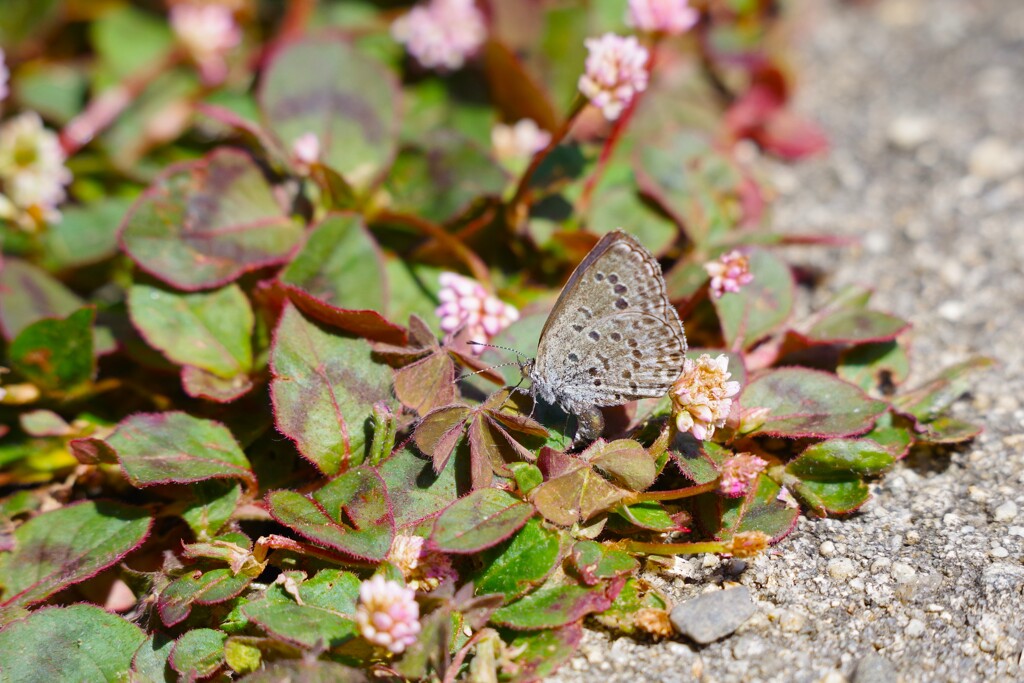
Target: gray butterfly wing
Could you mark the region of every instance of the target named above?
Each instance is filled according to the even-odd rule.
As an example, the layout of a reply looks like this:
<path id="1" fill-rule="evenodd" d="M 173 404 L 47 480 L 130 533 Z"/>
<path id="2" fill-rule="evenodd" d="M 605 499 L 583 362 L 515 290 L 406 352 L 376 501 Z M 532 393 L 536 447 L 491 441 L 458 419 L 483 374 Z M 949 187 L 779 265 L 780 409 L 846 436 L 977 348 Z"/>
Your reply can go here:
<path id="1" fill-rule="evenodd" d="M 566 284 L 542 332 L 536 360 L 531 376 L 542 396 L 553 398 L 568 410 L 578 413 L 591 407 L 617 405 L 640 398 L 663 396 L 680 374 L 686 349 L 683 327 L 674 308 L 668 300 L 659 264 L 643 246 L 627 233 L 616 231 L 606 235 L 583 261 Z"/>

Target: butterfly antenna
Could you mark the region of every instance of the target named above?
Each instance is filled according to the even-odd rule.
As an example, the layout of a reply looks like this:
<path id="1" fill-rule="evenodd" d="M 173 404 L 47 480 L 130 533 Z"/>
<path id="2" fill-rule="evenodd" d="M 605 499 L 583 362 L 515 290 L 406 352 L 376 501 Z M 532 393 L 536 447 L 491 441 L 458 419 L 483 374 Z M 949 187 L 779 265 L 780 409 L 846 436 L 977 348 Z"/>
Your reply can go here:
<path id="1" fill-rule="evenodd" d="M 524 390 L 521 390 L 520 387 L 526 378 L 524 374 L 520 380 L 515 386 L 511 388 L 508 394 L 502 403 L 498 406 L 497 410 L 500 411 L 510 400 L 512 395 L 518 392 L 520 392 L 525 394 L 529 393 Z"/>
<path id="2" fill-rule="evenodd" d="M 493 369 L 505 367 L 519 364 L 518 360 L 514 361 L 511 361 L 489 366 L 473 372 L 461 375 L 454 380 L 453 383 L 461 381 L 468 378 L 488 371 Z"/>
<path id="3" fill-rule="evenodd" d="M 512 348 L 503 346 L 495 345 L 474 341 L 467 341 L 469 345 L 486 347 L 491 348 L 508 351 L 513 353 L 519 356 L 526 357 L 526 355 Z"/>

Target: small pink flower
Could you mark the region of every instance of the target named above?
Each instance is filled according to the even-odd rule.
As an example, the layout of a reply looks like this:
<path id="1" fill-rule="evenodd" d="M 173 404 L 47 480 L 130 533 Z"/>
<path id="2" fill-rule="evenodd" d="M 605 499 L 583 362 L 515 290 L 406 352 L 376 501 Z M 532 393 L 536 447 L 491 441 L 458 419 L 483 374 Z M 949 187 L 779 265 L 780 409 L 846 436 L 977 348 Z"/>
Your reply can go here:
<path id="1" fill-rule="evenodd" d="M 721 468 L 719 487 L 720 492 L 728 497 L 739 497 L 746 494 L 759 475 L 767 466 L 767 461 L 751 453 L 739 453 L 725 460 Z"/>
<path id="2" fill-rule="evenodd" d="M 438 295 L 441 304 L 436 310 L 442 331 L 450 334 L 465 326 L 468 340 L 486 343 L 519 318 L 519 312 L 512 306 L 491 295 L 476 281 L 454 273 L 445 272 L 440 275 L 441 290 Z M 474 347 L 474 353 L 482 353 L 482 347 Z"/>
<path id="3" fill-rule="evenodd" d="M 307 132 L 295 139 L 292 145 L 292 155 L 295 165 L 297 171 L 304 175 L 309 173 L 312 166 L 319 162 L 321 151 L 319 139 L 315 133 Z"/>
<path id="4" fill-rule="evenodd" d="M 356 613 L 356 620 L 363 637 L 372 644 L 384 647 L 395 654 L 399 654 L 416 641 L 421 628 L 419 620 L 419 607 L 413 590 L 380 575 L 376 575 L 360 585 L 360 597 Z"/>
<path id="5" fill-rule="evenodd" d="M 198 67 L 205 83 L 214 84 L 222 82 L 227 77 L 227 64 L 224 56 L 241 42 L 241 32 L 229 7 L 219 4 L 203 4 L 192 2 L 183 2 L 174 5 L 170 11 L 170 24 L 178 40 L 187 51 Z"/>
<path id="6" fill-rule="evenodd" d="M 404 45 L 409 53 L 423 66 L 430 69 L 455 70 L 463 66 L 467 58 L 477 52 L 487 38 L 487 27 L 484 17 L 473 0 L 431 0 L 425 4 L 418 5 L 393 23 L 391 32 L 394 39 Z"/>
<path id="7" fill-rule="evenodd" d="M 609 33 L 599 38 L 592 38 L 584 41 L 589 53 L 585 65 L 585 73 L 580 77 L 578 86 L 581 93 L 610 120 L 616 120 L 636 95 L 646 89 L 648 82 L 647 64 L 649 57 L 648 50 L 641 45 L 635 36 L 624 37 Z"/>
<path id="8" fill-rule="evenodd" d="M 697 10 L 689 6 L 689 0 L 629 0 L 629 9 L 627 20 L 629 25 L 641 31 L 652 33 L 662 33 L 668 35 L 679 35 L 689 30 L 698 22 L 700 14 Z"/>
<path id="9" fill-rule="evenodd" d="M 64 186 L 72 181 L 72 175 L 65 165 L 65 155 L 57 134 L 46 128 L 37 112 L 27 111 L 5 121 L 0 127 L 0 217 L 16 221 L 23 228 L 30 231 L 38 228 L 40 224 L 57 222 L 61 217 L 57 207 L 66 198 Z"/>
<path id="10" fill-rule="evenodd" d="M 492 128 L 491 138 L 496 158 L 501 161 L 518 161 L 530 159 L 533 155 L 547 147 L 551 141 L 551 134 L 547 131 L 540 128 L 536 122 L 531 119 L 522 119 L 513 125 L 497 124 Z"/>
<path id="11" fill-rule="evenodd" d="M 705 264 L 704 268 L 711 278 L 710 289 L 712 297 L 718 298 L 727 292 L 735 293 L 753 280 L 753 275 L 749 269 L 749 261 L 746 255 L 737 250 L 733 250 L 721 256 L 716 260 Z"/>
<path id="12" fill-rule="evenodd" d="M 723 354 L 714 359 L 703 353 L 697 360 L 685 359 L 681 376 L 669 392 L 673 403 L 677 427 L 680 432 L 690 432 L 699 440 L 703 441 L 711 438 L 716 428 L 723 427 L 731 409 L 732 399 L 741 389 L 737 381 L 728 381 L 731 375 L 728 371 L 728 357 Z"/>
<path id="13" fill-rule="evenodd" d="M 419 536 L 401 535 L 396 535 L 387 556 L 387 560 L 391 562 L 408 579 L 418 567 L 425 539 Z"/>

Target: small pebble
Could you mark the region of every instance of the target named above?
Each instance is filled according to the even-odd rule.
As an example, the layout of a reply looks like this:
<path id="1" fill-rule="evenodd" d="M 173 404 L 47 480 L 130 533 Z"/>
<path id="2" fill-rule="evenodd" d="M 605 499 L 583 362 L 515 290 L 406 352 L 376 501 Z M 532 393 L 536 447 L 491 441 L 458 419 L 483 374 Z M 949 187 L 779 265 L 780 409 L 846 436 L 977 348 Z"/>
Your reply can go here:
<path id="1" fill-rule="evenodd" d="M 997 522 L 1008 522 L 1012 521 L 1017 517 L 1018 511 L 1017 505 L 1012 501 L 1007 501 L 996 507 L 993 513 L 993 519 Z"/>
<path id="2" fill-rule="evenodd" d="M 916 572 L 912 566 L 902 562 L 895 562 L 890 569 L 890 574 L 897 583 L 903 584 L 908 583 L 914 579 Z"/>
<path id="3" fill-rule="evenodd" d="M 926 630 L 926 626 L 924 622 L 915 618 L 910 620 L 904 631 L 907 636 L 914 638 L 919 637 L 924 634 Z"/>
<path id="4" fill-rule="evenodd" d="M 749 590 L 743 585 L 734 588 L 706 593 L 679 604 L 671 611 L 670 619 L 676 630 L 700 644 L 707 644 L 731 634 L 755 613 L 756 607 L 751 598 Z"/>
<path id="5" fill-rule="evenodd" d="M 998 138 L 990 137 L 979 141 L 971 150 L 968 164 L 970 175 L 987 180 L 1000 180 L 1008 178 L 1017 172 L 1020 165 L 1018 154 L 1004 141 Z"/>
<path id="6" fill-rule="evenodd" d="M 931 139 L 934 133 L 934 126 L 931 120 L 925 117 L 916 115 L 904 115 L 893 120 L 888 127 L 887 136 L 890 143 L 898 149 L 909 151 L 914 149 Z"/>
<path id="7" fill-rule="evenodd" d="M 829 561 L 827 568 L 828 573 L 830 577 L 836 580 L 848 580 L 856 575 L 857 569 L 851 560 L 847 558 L 836 558 Z"/>
<path id="8" fill-rule="evenodd" d="M 831 541 L 825 541 L 820 544 L 819 548 L 819 552 L 821 556 L 827 558 L 831 558 L 835 556 L 836 552 L 836 548 L 835 544 Z"/>
<path id="9" fill-rule="evenodd" d="M 852 679 L 852 683 L 896 683 L 898 675 L 892 663 L 884 657 L 876 653 L 872 653 L 865 656 L 858 661 Z"/>

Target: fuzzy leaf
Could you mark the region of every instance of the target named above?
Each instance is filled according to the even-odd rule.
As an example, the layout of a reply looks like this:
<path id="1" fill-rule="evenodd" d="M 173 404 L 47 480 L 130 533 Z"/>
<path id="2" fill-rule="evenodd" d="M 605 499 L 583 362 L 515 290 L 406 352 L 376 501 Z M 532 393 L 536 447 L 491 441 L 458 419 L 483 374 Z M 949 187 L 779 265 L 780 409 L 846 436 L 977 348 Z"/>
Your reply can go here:
<path id="1" fill-rule="evenodd" d="M 85 580 L 120 561 L 140 545 L 149 533 L 151 520 L 140 508 L 107 501 L 88 501 L 43 513 L 24 523 L 14 533 L 14 550 L 0 554 L 0 585 L 4 589 L 0 608 L 0 622 L 4 612 L 10 613 L 12 608 L 32 605 L 69 586 Z"/>
<path id="2" fill-rule="evenodd" d="M 452 504 L 437 519 L 429 540 L 432 547 L 443 552 L 459 554 L 475 553 L 495 545 L 507 539 L 526 524 L 535 512 L 532 506 L 506 492 L 496 489 L 483 489 L 476 491 Z"/>
<path id="3" fill-rule="evenodd" d="M 727 540 L 737 533 L 757 531 L 766 534 L 773 543 L 779 541 L 795 528 L 799 515 L 799 509 L 788 505 L 777 498 L 781 492 L 781 487 L 762 473 L 758 478 L 757 485 L 752 487 L 745 497 L 721 499 L 723 508 L 721 519 L 722 528 L 716 536 L 722 540 Z"/>
<path id="4" fill-rule="evenodd" d="M 859 476 L 876 476 L 888 470 L 895 461 L 894 455 L 879 443 L 865 438 L 859 439 L 832 439 L 810 445 L 795 459 L 786 466 L 787 472 L 802 479 L 808 479 L 818 481 L 845 480 L 852 474 Z"/>
<path id="5" fill-rule="evenodd" d="M 617 581 L 610 584 L 604 582 L 594 586 L 583 586 L 575 584 L 554 584 L 543 586 L 515 602 L 500 608 L 494 612 L 491 619 L 492 623 L 516 630 L 537 630 L 554 628 L 575 622 L 592 613 L 605 611 L 610 606 L 622 584 Z"/>
<path id="6" fill-rule="evenodd" d="M 533 490 L 531 500 L 544 517 L 555 524 L 567 526 L 589 519 L 600 512 L 613 508 L 626 495 L 626 491 L 609 483 L 581 459 L 544 450 L 541 457 L 541 467 L 547 477 L 546 481 Z"/>
<path id="7" fill-rule="evenodd" d="M 645 501 L 618 508 L 615 512 L 631 524 L 640 528 L 662 533 L 680 530 L 680 523 L 673 519 L 658 501 Z"/>
<path id="8" fill-rule="evenodd" d="M 331 661 L 297 659 L 299 660 L 283 660 L 270 663 L 264 668 L 240 679 L 240 683 L 279 683 L 284 680 L 293 683 L 365 683 L 369 680 L 363 672 Z"/>
<path id="9" fill-rule="evenodd" d="M 395 526 L 391 505 L 384 482 L 373 469 L 362 465 L 333 479 L 308 498 L 293 491 L 283 490 L 271 492 L 267 497 L 268 508 L 275 519 L 309 540 L 357 558 L 375 562 L 383 560 L 390 548 L 394 536 Z"/>
<path id="10" fill-rule="evenodd" d="M 83 307 L 83 301 L 58 281 L 44 271 L 27 262 L 5 256 L 0 265 L 0 326 L 6 339 L 12 340 L 31 324 L 45 318 L 65 318 Z"/>
<path id="11" fill-rule="evenodd" d="M 196 483 L 188 487 L 188 495 L 182 501 L 186 507 L 181 513 L 181 517 L 189 525 L 198 540 L 214 536 L 230 519 L 235 510 L 241 495 L 241 487 L 237 482 L 212 479 Z"/>
<path id="12" fill-rule="evenodd" d="M 370 310 L 383 313 L 386 307 L 387 287 L 384 272 L 384 260 L 379 248 L 370 235 L 361 216 L 350 214 L 332 214 L 316 225 L 308 235 L 304 246 L 279 276 L 282 283 L 303 291 L 314 298 L 336 308 L 357 311 Z"/>
<path id="13" fill-rule="evenodd" d="M 457 400 L 459 396 L 455 378 L 455 365 L 448 352 L 438 347 L 425 357 L 395 371 L 395 394 L 402 404 L 413 410 L 420 416 L 424 416 L 434 410 L 451 404 Z"/>
<path id="14" fill-rule="evenodd" d="M 748 255 L 753 280 L 736 293 L 725 293 L 719 298 L 713 300 L 719 317 L 723 334 L 728 348 L 737 351 L 747 347 L 767 335 L 777 330 L 789 317 L 792 310 L 794 283 L 790 268 L 781 259 L 766 251 L 755 248 Z"/>
<path id="15" fill-rule="evenodd" d="M 632 491 L 643 491 L 653 484 L 656 474 L 655 461 L 640 444 L 633 440 L 621 439 L 600 446 L 594 454 L 587 457 L 592 465 L 609 476 L 615 483 Z M 585 452 L 584 457 L 589 455 Z"/>
<path id="16" fill-rule="evenodd" d="M 238 374 L 231 378 L 225 379 L 199 368 L 191 366 L 184 366 L 181 371 L 182 388 L 190 397 L 224 403 L 232 402 L 247 393 L 253 386 L 252 380 L 248 375 Z"/>
<path id="17" fill-rule="evenodd" d="M 575 654 L 584 634 L 581 622 L 574 622 L 557 629 L 503 634 L 508 646 L 508 652 L 515 653 L 513 664 L 508 665 L 502 680 L 508 680 L 512 683 L 522 683 L 541 680 L 551 675 Z"/>
<path id="18" fill-rule="evenodd" d="M 640 579 L 630 577 L 610 608 L 594 617 L 602 626 L 626 635 L 633 635 L 640 630 L 637 623 L 638 614 L 643 610 L 666 610 L 669 606 L 664 597 L 656 590 Z"/>
<path id="19" fill-rule="evenodd" d="M 629 226 L 629 232 L 655 255 L 662 255 L 675 241 L 679 234 L 678 227 L 670 220 L 657 213 L 644 203 L 631 183 L 609 183 L 594 193 L 589 209 L 588 230 L 600 236 L 623 226 Z"/>
<path id="20" fill-rule="evenodd" d="M 433 410 L 421 420 L 413 434 L 413 439 L 418 449 L 433 460 L 435 472 L 440 472 L 445 468 L 455 448 L 462 437 L 465 424 L 472 412 L 468 407 L 459 405 L 450 405 Z"/>
<path id="21" fill-rule="evenodd" d="M 291 305 L 286 305 L 277 328 L 271 355 L 271 367 L 274 379 L 271 383 L 271 395 L 274 403 L 276 424 L 283 433 L 294 440 L 300 452 L 325 474 L 333 474 L 362 463 L 369 440 L 366 425 L 372 416 L 374 403 L 382 401 L 393 407 L 390 369 L 373 361 L 369 344 L 365 341 L 332 334 L 306 318 Z"/>
<path id="22" fill-rule="evenodd" d="M 982 430 L 980 426 L 949 416 L 942 416 L 919 426 L 915 434 L 915 439 L 920 442 L 935 444 L 954 444 L 968 441 L 980 434 Z"/>
<path id="23" fill-rule="evenodd" d="M 256 481 L 248 460 L 230 431 L 221 423 L 202 419 L 180 412 L 134 414 L 121 422 L 115 432 L 107 439 L 107 443 L 116 451 L 123 470 L 131 483 L 140 487 L 169 483 L 183 484 L 218 478 L 239 478 L 255 489 Z"/>
<path id="24" fill-rule="evenodd" d="M 140 268 L 178 289 L 193 291 L 227 284 L 246 272 L 285 261 L 301 238 L 302 228 L 282 211 L 258 166 L 244 153 L 223 148 L 200 160 L 173 167 L 160 177 L 137 201 L 127 216 L 121 232 L 122 246 Z"/>
<path id="25" fill-rule="evenodd" d="M 901 413 L 909 415 L 921 422 L 928 422 L 939 417 L 956 400 L 966 392 L 970 386 L 969 377 L 974 373 L 991 367 L 995 363 L 992 359 L 978 356 L 943 370 L 939 375 L 918 388 L 896 397 L 893 402 L 894 408 Z"/>
<path id="26" fill-rule="evenodd" d="M 378 466 L 378 472 L 385 482 L 393 505 L 396 526 L 401 529 L 434 515 L 452 504 L 458 497 L 454 463 L 450 463 L 440 473 L 436 473 L 431 463 L 418 456 L 409 447 L 398 451 Z"/>
<path id="27" fill-rule="evenodd" d="M 799 335 L 809 344 L 857 344 L 889 342 L 908 329 L 910 324 L 901 318 L 877 311 L 860 308 L 849 308 L 836 311 L 829 315 L 816 321 L 808 331 Z"/>
<path id="28" fill-rule="evenodd" d="M 275 638 L 306 648 L 314 648 L 321 647 L 334 648 L 358 636 L 358 628 L 353 618 L 339 614 L 335 611 L 309 605 L 299 605 L 289 600 L 274 600 L 264 599 L 250 602 L 241 608 L 245 616 Z"/>
<path id="29" fill-rule="evenodd" d="M 572 549 L 572 562 L 579 576 L 586 585 L 592 586 L 603 580 L 613 579 L 619 576 L 631 574 L 639 568 L 639 564 L 633 557 L 622 551 L 612 549 L 594 541 L 580 540 L 575 543 Z"/>
<path id="30" fill-rule="evenodd" d="M 74 312 L 65 318 L 46 318 L 33 323 L 22 330 L 10 345 L 9 354 L 13 368 L 34 384 L 46 391 L 64 392 L 77 388 L 91 381 L 96 371 L 93 329 L 95 309 L 88 307 Z"/>
<path id="31" fill-rule="evenodd" d="M 769 371 L 758 377 L 745 387 L 739 400 L 744 411 L 765 408 L 769 411 L 765 421 L 752 433 L 793 438 L 820 438 L 858 435 L 870 430 L 877 419 L 887 408 L 886 402 L 869 399 L 860 389 L 827 373 L 801 368 L 792 367 Z"/>
<path id="32" fill-rule="evenodd" d="M 541 518 L 533 517 L 510 540 L 483 553 L 481 565 L 482 569 L 472 577 L 476 593 L 482 595 L 497 593 L 504 595 L 506 602 L 514 600 L 543 582 L 557 566 L 565 551 L 567 536 L 564 531 L 548 529 Z"/>
<path id="33" fill-rule="evenodd" d="M 178 364 L 203 369 L 219 378 L 228 379 L 250 372 L 253 365 L 252 340 L 255 318 L 249 301 L 240 288 L 234 284 L 215 290 L 196 293 L 182 293 L 160 287 L 143 284 L 136 284 L 131 287 L 128 297 L 129 309 L 133 323 L 150 345 L 159 350 L 170 360 Z"/>
<path id="34" fill-rule="evenodd" d="M 62 208 L 62 216 L 59 222 L 48 224 L 43 237 L 45 245 L 45 263 L 52 271 L 80 267 L 108 259 L 117 253 L 117 230 L 132 201 L 123 197 L 106 197 L 86 204 Z"/>
<path id="35" fill-rule="evenodd" d="M 249 586 L 255 577 L 242 573 L 235 575 L 230 568 L 219 568 L 203 572 L 199 570 L 191 571 L 169 583 L 160 594 L 157 604 L 161 620 L 166 626 L 171 627 L 185 620 L 191 612 L 193 605 L 209 605 L 224 602 L 237 596 Z"/>
<path id="36" fill-rule="evenodd" d="M 0 682 L 43 681 L 59 682 L 86 681 L 127 681 L 133 654 L 145 640 L 145 635 L 138 626 L 97 606 L 77 603 L 68 607 L 45 608 L 7 626 L 0 634 Z"/>
<path id="37" fill-rule="evenodd" d="M 894 341 L 858 345 L 843 352 L 840 357 L 836 372 L 839 377 L 858 386 L 871 395 L 877 396 L 891 390 L 905 381 L 910 373 L 909 359 L 903 346 Z"/>
<path id="38" fill-rule="evenodd" d="M 287 44 L 274 55 L 264 74 L 258 97 L 261 111 L 266 124 L 289 155 L 296 140 L 307 133 L 316 134 L 320 144 L 322 163 L 342 175 L 349 184 L 364 187 L 390 164 L 396 151 L 399 105 L 398 88 L 391 73 L 379 63 L 361 54 L 338 35 L 320 35 Z"/>
<path id="39" fill-rule="evenodd" d="M 224 632 L 207 628 L 190 630 L 177 639 L 170 653 L 169 662 L 173 669 L 187 681 L 194 681 L 211 676 L 224 665 L 224 646 L 227 636 Z"/>
<path id="40" fill-rule="evenodd" d="M 359 337 L 390 344 L 403 345 L 408 341 L 407 331 L 402 327 L 389 321 L 377 311 L 369 310 L 349 310 L 335 307 L 293 286 L 283 285 L 284 291 L 295 306 L 299 308 L 304 314 L 329 327 L 338 329 Z"/>
<path id="41" fill-rule="evenodd" d="M 168 662 L 171 651 L 175 643 L 174 639 L 159 632 L 157 632 L 147 637 L 133 655 L 131 663 L 131 671 L 129 679 L 133 683 L 137 682 L 158 683 L 175 683 L 178 679 Z"/>
<path id="42" fill-rule="evenodd" d="M 870 491 L 868 487 L 860 478 L 852 476 L 845 480 L 827 481 L 799 480 L 792 485 L 792 489 L 802 502 L 820 515 L 836 514 L 840 515 L 850 513 L 855 511 L 866 502 L 870 495 Z"/>

